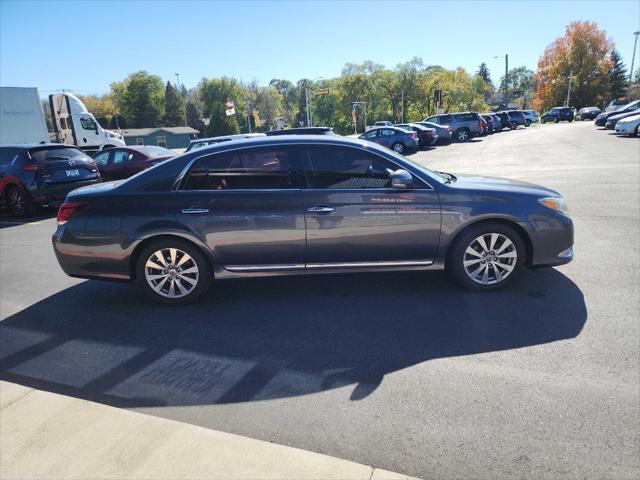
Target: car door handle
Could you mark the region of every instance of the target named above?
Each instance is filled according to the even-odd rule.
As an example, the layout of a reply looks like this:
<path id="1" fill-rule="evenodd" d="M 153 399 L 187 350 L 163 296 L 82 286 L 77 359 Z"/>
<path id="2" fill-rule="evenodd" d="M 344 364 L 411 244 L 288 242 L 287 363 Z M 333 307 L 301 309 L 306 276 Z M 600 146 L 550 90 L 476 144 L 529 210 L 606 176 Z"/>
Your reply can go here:
<path id="1" fill-rule="evenodd" d="M 182 210 L 182 213 L 187 214 L 202 214 L 209 213 L 209 209 L 201 207 L 189 207 L 191 208 L 186 208 Z"/>
<path id="2" fill-rule="evenodd" d="M 333 212 L 335 209 L 331 207 L 323 206 L 313 206 L 315 207 L 308 208 L 307 211 L 313 213 L 315 213 L 324 214 Z"/>

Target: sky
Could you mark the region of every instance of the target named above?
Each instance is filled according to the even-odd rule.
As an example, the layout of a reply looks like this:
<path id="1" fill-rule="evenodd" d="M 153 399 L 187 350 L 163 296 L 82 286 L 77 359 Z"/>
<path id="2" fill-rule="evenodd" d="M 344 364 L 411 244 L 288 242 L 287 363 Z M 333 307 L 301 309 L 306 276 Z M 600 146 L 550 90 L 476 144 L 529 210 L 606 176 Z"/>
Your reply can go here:
<path id="1" fill-rule="evenodd" d="M 192 88 L 204 77 L 211 78 L 225 75 L 266 85 L 272 78 L 284 78 L 294 82 L 301 78 L 337 77 L 346 62 L 356 63 L 371 60 L 391 68 L 416 56 L 421 57 L 425 64 L 455 68 L 459 65 L 475 73 L 481 62 L 486 62 L 495 83 L 504 72 L 504 59 L 492 57 L 509 55 L 509 67 L 525 66 L 534 70 L 545 47 L 563 34 L 565 27 L 573 20 L 593 20 L 607 32 L 629 69 L 633 49 L 634 31 L 640 30 L 640 0 L 592 1 L 341 1 L 184 1 L 160 0 L 34 1 L 0 0 L 0 85 L 38 87 L 42 96 L 65 88 L 81 95 L 107 93 L 111 82 L 121 80 L 134 71 L 145 70 L 173 83 L 177 72 L 181 83 Z M 636 66 L 640 65 L 640 45 L 636 54 Z"/>

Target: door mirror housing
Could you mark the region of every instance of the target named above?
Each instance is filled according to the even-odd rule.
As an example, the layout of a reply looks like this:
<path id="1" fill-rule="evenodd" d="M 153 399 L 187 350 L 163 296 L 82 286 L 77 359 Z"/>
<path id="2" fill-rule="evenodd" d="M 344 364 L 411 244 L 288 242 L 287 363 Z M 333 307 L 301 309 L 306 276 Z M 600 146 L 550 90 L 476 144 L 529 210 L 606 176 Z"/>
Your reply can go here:
<path id="1" fill-rule="evenodd" d="M 413 187 L 413 178 L 411 174 L 407 171 L 403 169 L 399 169 L 391 173 L 392 188 L 401 189 L 407 189 Z"/>

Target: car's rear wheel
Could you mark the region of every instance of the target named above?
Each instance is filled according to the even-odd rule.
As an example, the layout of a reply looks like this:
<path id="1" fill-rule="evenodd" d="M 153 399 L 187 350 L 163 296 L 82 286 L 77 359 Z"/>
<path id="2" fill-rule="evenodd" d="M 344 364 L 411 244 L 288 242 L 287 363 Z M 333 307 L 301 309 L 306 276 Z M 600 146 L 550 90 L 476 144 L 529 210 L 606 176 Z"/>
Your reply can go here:
<path id="1" fill-rule="evenodd" d="M 212 281 L 212 271 L 210 263 L 201 250 L 188 242 L 176 239 L 164 239 L 152 243 L 143 249 L 138 258 L 136 272 L 136 280 L 138 284 L 150 298 L 157 302 L 172 305 L 183 305 L 198 300 L 209 288 Z"/>
<path id="2" fill-rule="evenodd" d="M 6 195 L 6 202 L 12 214 L 17 217 L 24 217 L 32 215 L 35 211 L 35 207 L 32 203 L 27 193 L 19 187 L 13 186 L 8 188 Z"/>
<path id="3" fill-rule="evenodd" d="M 516 230 L 511 227 L 500 223 L 488 222 L 469 228 L 460 234 L 451 248 L 447 260 L 446 267 L 448 272 L 458 284 L 469 290 L 482 291 L 496 290 L 509 284 L 514 280 L 526 261 L 526 248 L 523 240 Z"/>
<path id="4" fill-rule="evenodd" d="M 457 141 L 461 142 L 465 142 L 469 140 L 470 138 L 470 134 L 469 130 L 465 128 L 460 128 L 462 129 L 457 130 L 455 134 L 455 137 Z"/>
<path id="5" fill-rule="evenodd" d="M 392 149 L 396 152 L 400 154 L 404 153 L 405 149 L 406 149 L 404 144 L 400 142 L 397 142 L 392 145 Z"/>

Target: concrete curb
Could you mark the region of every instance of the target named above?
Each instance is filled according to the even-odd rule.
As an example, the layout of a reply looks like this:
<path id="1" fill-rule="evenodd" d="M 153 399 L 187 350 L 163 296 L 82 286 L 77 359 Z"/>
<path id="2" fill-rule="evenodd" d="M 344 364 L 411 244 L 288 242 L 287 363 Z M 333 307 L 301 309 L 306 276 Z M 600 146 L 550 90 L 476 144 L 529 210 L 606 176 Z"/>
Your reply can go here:
<path id="1" fill-rule="evenodd" d="M 409 480 L 411 477 L 324 455 L 209 429 L 38 390 L 7 382 L 0 381 L 0 479 L 38 478 L 61 479 L 215 479 L 316 479 Z"/>

